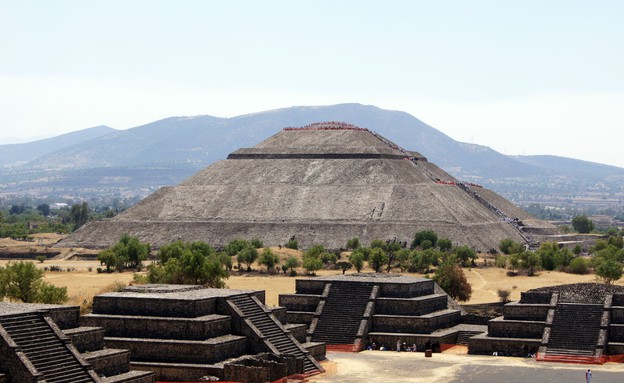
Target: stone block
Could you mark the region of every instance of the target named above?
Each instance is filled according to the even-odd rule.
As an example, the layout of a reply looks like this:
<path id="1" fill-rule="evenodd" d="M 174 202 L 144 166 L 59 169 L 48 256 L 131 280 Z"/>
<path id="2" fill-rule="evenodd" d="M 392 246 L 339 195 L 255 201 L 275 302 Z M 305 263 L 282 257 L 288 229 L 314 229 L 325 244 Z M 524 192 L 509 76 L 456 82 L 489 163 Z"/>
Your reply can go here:
<path id="1" fill-rule="evenodd" d="M 447 308 L 447 294 L 432 294 L 415 298 L 378 298 L 375 303 L 375 311 L 377 314 L 400 315 L 422 315 Z"/>
<path id="2" fill-rule="evenodd" d="M 171 362 L 196 363 L 208 364 L 217 362 L 244 354 L 247 348 L 247 338 L 243 336 L 229 335 L 213 338 L 204 341 L 184 340 L 160 339 L 121 338 L 111 337 L 105 337 L 106 347 L 126 349 L 130 350 L 132 360 Z"/>
<path id="3" fill-rule="evenodd" d="M 279 297 L 279 305 L 286 307 L 288 311 L 303 311 L 314 312 L 318 304 L 321 299 L 321 295 L 301 294 L 281 294 Z"/>
<path id="4" fill-rule="evenodd" d="M 100 327 L 79 327 L 71 329 L 63 330 L 64 334 L 71 339 L 73 346 L 81 353 L 102 349 L 104 346 L 104 329 Z"/>
<path id="5" fill-rule="evenodd" d="M 493 337 L 514 338 L 542 338 L 544 329 L 547 324 L 543 321 L 532 321 L 508 320 L 502 317 L 498 317 L 489 321 L 488 326 L 488 334 Z"/>

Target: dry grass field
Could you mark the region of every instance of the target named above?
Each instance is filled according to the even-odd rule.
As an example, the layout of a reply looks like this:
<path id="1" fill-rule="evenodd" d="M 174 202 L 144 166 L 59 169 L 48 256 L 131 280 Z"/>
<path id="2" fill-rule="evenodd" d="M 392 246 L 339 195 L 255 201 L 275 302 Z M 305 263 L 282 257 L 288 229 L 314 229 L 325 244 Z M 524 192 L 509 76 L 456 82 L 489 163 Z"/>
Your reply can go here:
<path id="1" fill-rule="evenodd" d="M 71 304 L 80 304 L 91 299 L 96 294 L 112 289 L 115 284 L 130 284 L 133 278 L 133 272 L 113 273 L 97 273 L 96 269 L 101 265 L 96 261 L 86 261 L 66 260 L 74 255 L 92 252 L 81 249 L 53 249 L 62 253 L 58 256 L 41 263 L 34 261 L 40 268 L 55 265 L 67 270 L 69 267 L 73 271 L 47 272 L 44 279 L 55 285 L 67 287 Z M 497 289 L 506 289 L 511 291 L 511 300 L 520 299 L 520 293 L 536 287 L 549 286 L 569 283 L 592 282 L 596 280 L 594 274 L 576 275 L 553 271 L 542 271 L 532 278 L 525 275 L 507 276 L 506 270 L 492 267 L 465 268 L 464 271 L 473 289 L 473 294 L 469 304 L 498 302 Z M 279 294 L 295 293 L 295 279 L 307 277 L 302 275 L 295 278 L 281 274 L 271 275 L 264 272 L 264 266 L 254 265 L 254 269 L 261 272 L 244 273 L 234 272 L 226 282 L 228 288 L 248 290 L 266 290 L 266 304 L 273 306 L 277 305 Z M 40 235 L 32 242 L 27 243 L 5 239 L 0 239 L 0 251 L 8 251 L 29 253 L 36 249 L 44 249 L 59 240 L 59 235 Z M 290 255 L 299 255 L 296 250 L 273 248 L 283 261 Z M 340 270 L 321 270 L 316 275 L 326 275 L 339 274 Z M 0 260 L 0 266 L 6 265 L 9 260 Z M 617 284 L 624 285 L 624 280 L 619 280 Z M 370 268 L 363 270 L 370 273 Z M 408 274 L 416 276 L 423 276 L 418 274 Z"/>

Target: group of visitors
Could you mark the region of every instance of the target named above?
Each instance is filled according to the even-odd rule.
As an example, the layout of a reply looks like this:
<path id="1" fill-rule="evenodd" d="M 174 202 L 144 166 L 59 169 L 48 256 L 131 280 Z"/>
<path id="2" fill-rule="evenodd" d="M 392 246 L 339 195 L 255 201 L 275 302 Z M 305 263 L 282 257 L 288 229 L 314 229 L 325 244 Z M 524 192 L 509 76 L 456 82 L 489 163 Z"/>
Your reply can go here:
<path id="1" fill-rule="evenodd" d="M 394 349 L 398 352 L 415 352 L 419 350 L 417 346 L 414 342 L 411 346 L 406 344 L 407 343 L 398 339 L 396 345 Z M 387 347 L 383 344 L 379 345 L 379 348 L 375 342 L 369 342 L 368 347 L 367 345 L 367 350 L 372 350 L 387 351 L 392 349 Z M 425 350 L 433 350 L 435 349 L 439 351 L 440 346 L 438 342 L 432 342 L 428 340 L 425 345 Z"/>

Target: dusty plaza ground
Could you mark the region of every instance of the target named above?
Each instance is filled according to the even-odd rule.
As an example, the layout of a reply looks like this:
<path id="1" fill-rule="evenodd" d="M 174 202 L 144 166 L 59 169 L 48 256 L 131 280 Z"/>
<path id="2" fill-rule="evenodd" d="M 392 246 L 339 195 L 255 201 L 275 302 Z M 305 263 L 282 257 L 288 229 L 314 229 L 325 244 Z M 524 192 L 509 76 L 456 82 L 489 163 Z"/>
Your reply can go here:
<path id="1" fill-rule="evenodd" d="M 372 382 L 389 383 L 415 382 L 474 383 L 510 383 L 551 382 L 580 383 L 585 382 L 585 372 L 589 367 L 593 373 L 592 383 L 618 383 L 624 381 L 624 365 L 612 363 L 599 366 L 537 362 L 533 359 L 456 354 L 451 350 L 447 353 L 435 354 L 430 358 L 426 358 L 423 353 L 417 353 L 386 351 L 365 351 L 357 354 L 328 352 L 328 361 L 323 364 L 327 371 L 326 373 L 312 378 L 310 382 L 319 383 L 341 382 L 346 383 Z"/>

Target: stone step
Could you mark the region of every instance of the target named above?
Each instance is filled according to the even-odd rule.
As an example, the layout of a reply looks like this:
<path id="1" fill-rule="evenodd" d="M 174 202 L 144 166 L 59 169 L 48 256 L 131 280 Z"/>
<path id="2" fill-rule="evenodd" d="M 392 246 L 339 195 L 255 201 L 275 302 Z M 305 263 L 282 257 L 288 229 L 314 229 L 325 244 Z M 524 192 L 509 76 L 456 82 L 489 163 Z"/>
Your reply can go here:
<path id="1" fill-rule="evenodd" d="M 71 329 L 63 330 L 64 335 L 71 339 L 73 346 L 81 353 L 98 350 L 104 348 L 104 338 L 105 330 L 101 327 L 95 327 L 84 326 Z"/>
<path id="2" fill-rule="evenodd" d="M 129 371 L 130 365 L 130 353 L 128 350 L 120 349 L 113 349 L 109 348 L 85 353 L 82 355 L 85 360 L 92 365 L 95 372 L 99 375 L 109 376 L 121 374 Z"/>
<path id="3" fill-rule="evenodd" d="M 112 376 L 108 377 L 102 379 L 103 383 L 153 383 L 155 380 L 153 372 L 149 371 L 131 371 L 125 373 Z"/>
<path id="4" fill-rule="evenodd" d="M 199 340 L 227 334 L 231 332 L 231 317 L 227 315 L 211 314 L 193 318 L 178 318 L 172 317 L 140 316 L 103 314 L 89 314 L 82 317 L 81 321 L 84 325 L 106 327 L 106 336 L 119 337 L 139 337 L 167 339 L 180 339 Z"/>

